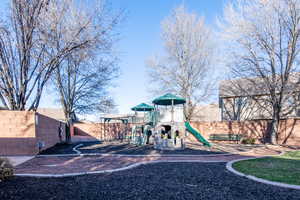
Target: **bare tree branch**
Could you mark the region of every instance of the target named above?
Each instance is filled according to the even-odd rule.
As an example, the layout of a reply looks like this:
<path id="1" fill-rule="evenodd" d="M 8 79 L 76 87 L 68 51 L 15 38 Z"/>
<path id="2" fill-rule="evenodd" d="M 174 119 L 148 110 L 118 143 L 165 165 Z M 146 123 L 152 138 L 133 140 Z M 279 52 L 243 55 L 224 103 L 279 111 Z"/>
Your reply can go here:
<path id="1" fill-rule="evenodd" d="M 239 78 L 239 80 L 232 80 L 231 84 L 227 84 L 227 92 L 229 91 L 237 96 L 251 97 L 261 104 L 260 109 L 267 109 L 272 120 L 270 132 L 270 142 L 276 144 L 279 120 L 299 108 L 299 61 L 300 39 L 299 41 L 300 29 L 300 0 L 285 0 L 281 1 L 273 0 L 239 0 L 234 3 L 229 3 L 225 9 L 223 18 L 220 22 L 220 26 L 227 46 L 226 50 L 228 54 L 227 63 L 231 69 L 231 78 Z M 257 96 L 264 96 L 258 100 Z"/>
<path id="2" fill-rule="evenodd" d="M 212 62 L 214 58 L 214 46 L 212 40 L 212 31 L 205 25 L 204 18 L 199 18 L 195 13 L 188 13 L 185 7 L 181 5 L 173 11 L 172 15 L 166 18 L 162 23 L 162 37 L 164 44 L 166 55 L 158 59 L 154 58 L 147 61 L 150 79 L 150 86 L 153 93 L 158 94 L 165 92 L 170 92 L 178 94 L 187 99 L 187 102 L 184 109 L 187 120 L 191 119 L 194 113 L 195 106 L 199 103 L 205 101 L 211 96 L 215 82 L 213 72 Z"/>
<path id="3" fill-rule="evenodd" d="M 97 44 L 101 34 L 92 34 L 100 25 L 96 23 L 96 19 L 92 18 L 95 15 L 90 15 L 88 10 L 79 7 L 75 0 L 33 0 L 29 1 L 19 0 L 11 0 L 11 4 L 10 17 L 4 20 L 6 24 L 0 23 L 0 89 L 1 102 L 8 108 L 12 110 L 37 110 L 44 87 L 58 65 L 69 55 L 79 50 L 93 48 Z"/>

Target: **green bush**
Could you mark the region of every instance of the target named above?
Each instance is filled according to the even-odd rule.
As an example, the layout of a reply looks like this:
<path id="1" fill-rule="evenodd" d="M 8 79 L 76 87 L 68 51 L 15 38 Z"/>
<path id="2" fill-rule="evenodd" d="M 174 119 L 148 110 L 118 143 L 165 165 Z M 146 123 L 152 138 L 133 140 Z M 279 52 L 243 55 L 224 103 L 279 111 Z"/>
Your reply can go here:
<path id="1" fill-rule="evenodd" d="M 0 158 L 0 182 L 5 180 L 13 176 L 13 167 L 10 163 L 8 159 L 4 158 Z"/>
<path id="2" fill-rule="evenodd" d="M 255 144 L 256 139 L 254 138 L 246 138 L 242 139 L 242 144 Z"/>

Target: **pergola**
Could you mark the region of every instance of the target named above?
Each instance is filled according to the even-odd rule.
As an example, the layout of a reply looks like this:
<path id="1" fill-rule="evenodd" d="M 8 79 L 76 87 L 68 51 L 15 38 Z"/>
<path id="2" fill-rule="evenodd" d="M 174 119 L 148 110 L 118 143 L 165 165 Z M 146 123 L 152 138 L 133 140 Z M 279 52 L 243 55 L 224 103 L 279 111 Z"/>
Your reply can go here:
<path id="1" fill-rule="evenodd" d="M 108 122 L 109 124 L 111 120 L 115 120 L 120 121 L 128 127 L 129 119 L 129 118 L 133 116 L 110 116 L 108 117 L 102 117 L 104 124 L 103 123 L 104 127 L 104 138 L 106 138 L 106 125 Z"/>

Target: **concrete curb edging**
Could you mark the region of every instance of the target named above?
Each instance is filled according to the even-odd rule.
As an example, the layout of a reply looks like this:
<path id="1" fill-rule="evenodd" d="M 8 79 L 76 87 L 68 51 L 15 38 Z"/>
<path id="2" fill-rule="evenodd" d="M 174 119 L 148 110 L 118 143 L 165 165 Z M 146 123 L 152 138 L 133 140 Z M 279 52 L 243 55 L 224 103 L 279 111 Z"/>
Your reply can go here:
<path id="1" fill-rule="evenodd" d="M 80 154 L 82 153 L 78 150 L 76 149 L 79 147 L 83 146 L 83 144 L 79 144 L 75 146 L 75 148 L 74 146 L 72 150 L 76 152 L 76 154 Z"/>
<path id="2" fill-rule="evenodd" d="M 29 174 L 31 173 L 25 174 L 15 174 L 15 176 L 24 177 L 48 178 L 53 178 L 68 177 L 86 175 L 90 174 L 94 174 L 111 173 L 125 170 L 134 168 L 142 165 L 159 163 L 178 162 L 185 163 L 183 162 L 206 163 L 219 163 L 221 162 L 226 163 L 226 167 L 228 170 L 236 174 L 241 176 L 248 177 L 250 177 L 233 169 L 232 166 L 233 163 L 242 160 L 246 160 L 259 158 L 257 157 L 255 158 L 247 158 L 239 159 L 232 161 L 228 162 L 224 161 L 213 161 L 193 160 L 164 160 L 148 161 L 144 161 L 132 164 L 128 166 L 114 169 L 96 171 L 88 172 L 71 173 L 59 174 Z M 70 154 L 73 156 L 83 156 L 86 154 Z M 128 156 L 126 155 L 116 155 L 119 156 Z M 52 156 L 56 156 L 54 155 L 49 155 Z M 135 155 L 138 156 L 142 156 L 140 155 Z M 66 156 L 70 156 L 69 154 Z M 263 157 L 267 157 L 269 156 L 265 156 Z"/>
<path id="3" fill-rule="evenodd" d="M 124 157 L 128 156 L 135 157 L 178 157 L 189 156 L 193 157 L 204 156 L 202 157 L 209 156 L 216 156 L 220 155 L 224 156 L 231 155 L 235 155 L 232 153 L 227 153 L 221 154 L 223 153 L 217 154 L 213 154 L 195 155 L 177 154 L 169 154 L 161 155 L 157 154 L 151 155 L 146 155 L 134 154 L 130 155 L 124 154 L 120 154 L 102 153 L 82 153 L 80 150 L 76 149 L 84 145 L 82 144 L 78 144 L 80 145 L 76 145 L 73 149 L 76 153 L 85 156 L 83 155 L 94 156 L 98 156 L 96 155 L 105 156 L 115 156 Z"/>
<path id="4" fill-rule="evenodd" d="M 125 157 L 209 157 L 226 156 L 239 155 L 239 152 L 224 153 L 214 154 L 202 154 L 197 155 L 181 154 L 155 154 L 151 155 L 133 154 L 124 154 L 104 153 L 82 153 L 80 150 L 76 149 L 84 145 L 83 144 L 79 144 L 72 148 L 74 149 L 71 149 L 77 153 L 75 154 L 57 154 L 41 155 L 37 155 L 34 157 L 61 157 L 84 156 L 106 156 Z M 278 156 L 280 156 L 284 154 L 286 152 L 282 151 Z M 245 152 L 251 152 L 251 150 L 247 151 Z"/>
<path id="5" fill-rule="evenodd" d="M 232 153 L 224 154 L 208 154 L 200 155 L 202 154 L 197 155 L 181 154 L 167 154 L 157 155 L 159 154 L 149 155 L 131 154 L 119 154 L 101 153 L 82 153 L 78 154 L 78 153 L 76 154 L 62 154 L 44 155 L 38 155 L 35 157 L 63 157 L 82 156 L 106 156 L 125 157 L 212 157 L 223 156 L 227 156 L 238 155 L 236 154 L 230 154 Z"/>
<path id="6" fill-rule="evenodd" d="M 132 154 L 133 155 L 127 154 L 118 154 L 100 153 L 88 153 L 84 154 L 85 153 L 79 155 L 88 156 L 108 156 L 125 157 L 213 157 L 224 156 L 228 156 L 237 155 L 235 154 L 229 154 L 231 153 L 225 154 L 208 154 L 200 155 L 202 154 L 197 155 L 181 154 L 163 154 L 159 155 L 159 154 L 148 155 Z"/>
<path id="7" fill-rule="evenodd" d="M 300 186 L 296 185 L 289 184 L 272 181 L 271 181 L 264 179 L 260 178 L 250 175 L 245 174 L 236 170 L 231 166 L 236 162 L 247 160 L 250 160 L 260 158 L 264 158 L 269 156 L 262 156 L 264 157 L 248 158 L 239 159 L 231 161 L 230 161 L 226 163 L 226 169 L 231 172 L 239 176 L 245 177 L 254 181 L 275 186 L 286 188 L 300 190 Z M 280 155 L 284 154 L 284 152 L 283 152 L 278 155 Z"/>
<path id="8" fill-rule="evenodd" d="M 238 154 L 231 153 L 225 154 L 207 154 L 203 155 L 199 154 L 200 155 L 179 154 L 170 154 L 156 155 L 158 154 L 151 155 L 147 155 L 131 154 L 133 155 L 127 154 L 116 154 L 98 153 L 83 153 L 79 154 L 65 154 L 39 155 L 33 156 L 38 158 L 47 157 L 68 157 L 87 156 L 103 156 L 122 157 L 212 157 L 227 156 L 231 156 L 240 155 Z M 247 156 L 246 154 L 245 156 Z M 273 156 L 272 154 L 271 156 Z"/>
<path id="9" fill-rule="evenodd" d="M 81 143 L 72 148 L 72 150 L 77 153 L 75 154 L 57 154 L 41 155 L 37 155 L 34 157 L 55 157 L 74 156 L 79 156 L 77 155 L 84 156 L 108 156 L 127 157 L 181 157 L 185 156 L 196 157 L 201 157 L 220 156 L 230 156 L 239 154 L 241 152 L 236 151 L 236 152 L 223 153 L 207 154 L 192 155 L 186 154 L 156 154 L 152 155 L 132 154 L 124 154 L 104 153 L 82 153 L 78 148 L 85 145 Z M 244 153 L 251 152 L 252 150 L 253 149 L 243 152 Z M 258 148 L 264 148 L 262 147 L 264 146 L 260 147 Z"/>
<path id="10" fill-rule="evenodd" d="M 139 162 L 141 163 L 136 163 L 125 167 L 109 170 L 105 170 L 89 172 L 72 173 L 58 174 L 15 174 L 15 176 L 24 177 L 28 177 L 45 178 L 59 178 L 68 177 L 79 176 L 91 174 L 96 174 L 109 173 L 126 170 L 129 169 L 137 167 L 143 164 L 146 164 L 146 162 Z"/>
<path id="11" fill-rule="evenodd" d="M 97 174 L 110 173 L 122 171 L 138 167 L 138 166 L 150 164 L 161 163 L 171 163 L 175 162 L 182 163 L 186 162 L 187 163 L 193 162 L 206 163 L 214 163 L 218 162 L 219 163 L 221 161 L 209 161 L 189 160 L 167 160 L 163 161 L 146 161 L 135 163 L 131 165 L 128 166 L 115 169 L 108 170 L 104 170 L 88 172 L 71 173 L 59 174 L 15 174 L 15 176 L 22 177 L 26 177 L 45 178 L 57 178 L 70 177 L 86 175 L 93 174 Z"/>

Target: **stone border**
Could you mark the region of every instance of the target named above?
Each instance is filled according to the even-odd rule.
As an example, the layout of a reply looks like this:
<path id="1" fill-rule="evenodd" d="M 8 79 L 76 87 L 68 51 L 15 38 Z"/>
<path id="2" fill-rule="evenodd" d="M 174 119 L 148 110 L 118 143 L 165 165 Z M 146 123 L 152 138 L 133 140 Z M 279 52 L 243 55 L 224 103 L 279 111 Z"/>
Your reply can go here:
<path id="1" fill-rule="evenodd" d="M 150 164 L 163 163 L 174 163 L 172 162 L 183 163 L 185 162 L 188 163 L 192 162 L 197 163 L 195 162 L 202 163 L 218 163 L 221 161 L 209 161 L 189 160 L 164 160 L 160 161 L 146 161 L 135 163 L 131 165 L 124 167 L 108 170 L 104 170 L 88 172 L 71 173 L 59 174 L 29 174 L 31 173 L 25 174 L 14 174 L 14 176 L 22 177 L 26 177 L 45 178 L 57 178 L 70 177 L 94 174 L 113 173 L 114 172 L 122 171 L 138 167 L 138 166 Z"/>
<path id="2" fill-rule="evenodd" d="M 300 190 L 300 186 L 298 185 L 289 184 L 272 181 L 271 181 L 264 179 L 260 178 L 250 175 L 245 174 L 236 170 L 231 166 L 236 162 L 247 160 L 251 160 L 261 158 L 270 157 L 268 156 L 262 156 L 264 157 L 248 158 L 239 159 L 231 161 L 230 161 L 226 163 L 226 169 L 231 172 L 239 176 L 241 176 L 252 180 L 258 182 L 275 186 L 292 189 Z M 286 152 L 282 152 L 278 155 L 282 155 Z"/>

